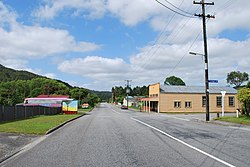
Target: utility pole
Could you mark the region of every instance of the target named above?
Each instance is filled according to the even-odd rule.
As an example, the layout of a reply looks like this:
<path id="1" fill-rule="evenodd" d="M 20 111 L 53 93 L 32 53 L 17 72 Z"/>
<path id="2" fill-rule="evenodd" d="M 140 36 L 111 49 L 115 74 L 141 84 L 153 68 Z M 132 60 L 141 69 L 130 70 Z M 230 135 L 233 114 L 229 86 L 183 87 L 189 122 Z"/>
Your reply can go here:
<path id="1" fill-rule="evenodd" d="M 128 109 L 128 101 L 129 103 L 128 96 L 129 92 L 130 94 L 130 88 L 129 90 L 130 86 L 130 82 L 133 80 L 125 80 L 126 82 L 125 87 L 126 85 L 126 92 L 127 106 Z"/>
<path id="2" fill-rule="evenodd" d="M 203 26 L 203 31 L 204 47 L 204 53 L 205 69 L 205 85 L 206 101 L 206 121 L 208 121 L 210 120 L 209 111 L 209 92 L 208 69 L 208 56 L 207 41 L 206 24 L 206 18 L 215 18 L 215 16 L 210 15 L 206 15 L 205 10 L 205 5 L 214 5 L 214 2 L 210 3 L 206 3 L 205 0 L 200 0 L 202 1 L 198 2 L 193 1 L 193 4 L 198 4 L 202 6 L 202 14 L 196 14 L 194 15 L 202 18 Z"/>

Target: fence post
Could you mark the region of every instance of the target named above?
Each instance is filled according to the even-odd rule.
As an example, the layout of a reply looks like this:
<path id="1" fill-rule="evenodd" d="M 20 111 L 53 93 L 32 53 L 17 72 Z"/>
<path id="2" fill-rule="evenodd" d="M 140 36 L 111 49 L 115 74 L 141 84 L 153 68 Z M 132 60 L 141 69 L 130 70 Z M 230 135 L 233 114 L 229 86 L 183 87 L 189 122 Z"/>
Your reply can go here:
<path id="1" fill-rule="evenodd" d="M 16 120 L 17 116 L 17 115 L 16 111 L 17 113 L 16 104 L 14 107 L 14 120 Z"/>
<path id="2" fill-rule="evenodd" d="M 25 108 L 24 115 L 24 119 L 26 119 L 26 114 L 27 116 L 26 110 L 27 106 L 25 106 L 24 110 Z"/>
<path id="3" fill-rule="evenodd" d="M 5 113 L 5 108 L 6 107 L 2 106 L 3 119 L 4 122 L 5 120 L 4 115 L 5 117 L 4 111 Z"/>
<path id="4" fill-rule="evenodd" d="M 0 106 L 2 107 L 1 115 L 3 116 L 1 118 L 3 119 L 0 121 L 4 121 L 4 106 Z"/>

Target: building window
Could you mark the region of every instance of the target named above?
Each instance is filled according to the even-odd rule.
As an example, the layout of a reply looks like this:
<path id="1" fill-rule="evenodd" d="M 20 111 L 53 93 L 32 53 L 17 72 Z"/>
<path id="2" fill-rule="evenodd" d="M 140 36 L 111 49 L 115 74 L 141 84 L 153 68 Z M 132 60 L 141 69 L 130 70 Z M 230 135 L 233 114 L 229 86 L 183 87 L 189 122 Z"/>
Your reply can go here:
<path id="1" fill-rule="evenodd" d="M 230 96 L 229 99 L 229 107 L 234 107 L 235 105 L 235 103 L 234 96 Z"/>
<path id="2" fill-rule="evenodd" d="M 191 101 L 186 101 L 185 104 L 185 108 L 192 108 L 192 104 Z"/>
<path id="3" fill-rule="evenodd" d="M 221 96 L 217 96 L 216 99 L 217 107 L 221 107 L 222 105 L 222 97 Z"/>
<path id="4" fill-rule="evenodd" d="M 206 96 L 202 96 L 202 106 L 205 107 L 206 105 Z"/>
<path id="5" fill-rule="evenodd" d="M 181 102 L 179 101 L 175 101 L 174 104 L 174 108 L 181 108 Z"/>

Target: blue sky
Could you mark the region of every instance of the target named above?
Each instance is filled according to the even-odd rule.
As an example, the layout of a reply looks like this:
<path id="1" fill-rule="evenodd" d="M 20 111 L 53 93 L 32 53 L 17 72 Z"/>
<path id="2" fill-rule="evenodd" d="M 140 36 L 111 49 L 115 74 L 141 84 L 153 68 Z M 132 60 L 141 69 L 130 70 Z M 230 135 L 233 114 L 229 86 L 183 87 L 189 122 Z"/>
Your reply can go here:
<path id="1" fill-rule="evenodd" d="M 154 0 L 136 0 L 132 1 L 122 0 L 20 0 L 1 0 L 0 5 L 0 64 L 19 70 L 26 70 L 70 83 L 72 85 L 97 90 L 110 90 L 114 86 L 124 86 L 126 78 L 132 80 L 132 87 L 152 84 L 158 82 L 163 82 L 165 78 L 174 75 L 182 78 L 187 85 L 204 85 L 204 65 L 201 57 L 189 55 L 189 51 L 203 53 L 201 19 L 181 16 L 165 8 Z M 215 6 L 207 6 L 207 13 L 215 14 L 216 18 L 207 21 L 209 56 L 209 78 L 219 80 L 219 85 L 227 85 L 226 80 L 227 73 L 235 70 L 250 73 L 250 41 L 249 37 L 250 29 L 249 14 L 250 2 L 238 0 L 215 0 Z M 198 5 L 193 5 L 193 0 L 168 0 L 174 5 L 190 13 L 200 13 L 202 8 Z M 172 8 L 165 0 L 159 1 Z"/>

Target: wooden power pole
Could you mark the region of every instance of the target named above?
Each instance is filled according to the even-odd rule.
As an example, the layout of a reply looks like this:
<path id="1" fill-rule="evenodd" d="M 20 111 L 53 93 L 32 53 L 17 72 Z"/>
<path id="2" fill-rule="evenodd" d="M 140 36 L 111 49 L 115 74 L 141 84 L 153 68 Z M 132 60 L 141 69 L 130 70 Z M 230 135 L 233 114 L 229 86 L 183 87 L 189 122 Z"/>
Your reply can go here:
<path id="1" fill-rule="evenodd" d="M 204 53 L 205 69 L 205 85 L 206 101 L 206 121 L 208 121 L 210 120 L 209 111 L 209 88 L 208 65 L 208 56 L 207 41 L 206 24 L 206 18 L 215 18 L 214 16 L 207 14 L 209 15 L 206 15 L 205 10 L 205 5 L 214 5 L 214 2 L 210 3 L 206 3 L 205 0 L 200 0 L 202 1 L 198 2 L 193 1 L 193 4 L 198 4 L 202 6 L 202 14 L 196 14 L 194 15 L 202 18 L 203 26 L 203 31 L 204 47 Z"/>

